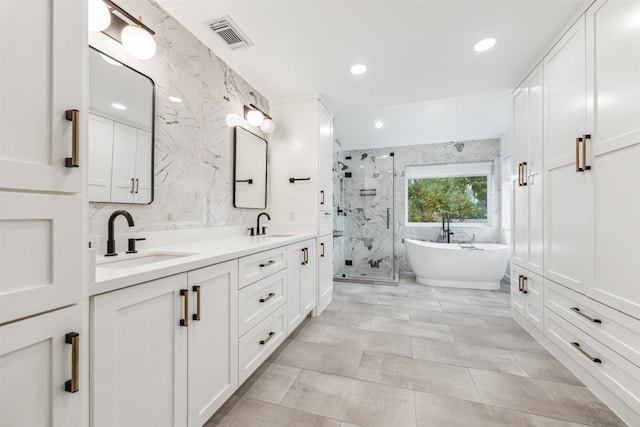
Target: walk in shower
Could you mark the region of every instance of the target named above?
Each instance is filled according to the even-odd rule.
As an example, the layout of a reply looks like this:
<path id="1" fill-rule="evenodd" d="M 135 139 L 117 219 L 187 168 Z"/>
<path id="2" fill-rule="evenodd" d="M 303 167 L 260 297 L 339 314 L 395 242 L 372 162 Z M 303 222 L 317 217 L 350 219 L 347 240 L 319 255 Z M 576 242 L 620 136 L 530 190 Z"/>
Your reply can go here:
<path id="1" fill-rule="evenodd" d="M 365 149 L 338 153 L 334 170 L 334 189 L 336 212 L 334 223 L 334 276 L 336 280 L 354 280 L 380 282 L 397 282 L 394 255 L 394 162 L 393 152 L 375 156 Z"/>

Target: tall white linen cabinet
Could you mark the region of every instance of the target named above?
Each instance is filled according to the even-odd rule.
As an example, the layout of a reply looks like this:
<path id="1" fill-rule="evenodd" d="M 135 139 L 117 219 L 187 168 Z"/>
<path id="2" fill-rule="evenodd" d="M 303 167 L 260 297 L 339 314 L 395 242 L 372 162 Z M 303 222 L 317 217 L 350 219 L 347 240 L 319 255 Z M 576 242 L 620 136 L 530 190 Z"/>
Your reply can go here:
<path id="1" fill-rule="evenodd" d="M 513 94 L 512 201 L 512 303 L 514 317 L 630 425 L 640 425 L 640 244 L 640 221 L 640 180 L 635 177 L 640 157 L 640 0 L 596 0 L 568 29 Z"/>
<path id="2" fill-rule="evenodd" d="M 270 140 L 270 186 L 272 193 L 278 197 L 272 201 L 270 209 L 274 222 L 292 224 L 311 225 L 318 233 L 316 257 L 317 272 L 314 278 L 317 284 L 315 293 L 316 303 L 315 315 L 321 313 L 332 300 L 333 282 L 333 246 L 332 242 L 333 224 L 333 141 L 334 137 L 333 116 L 321 99 L 315 97 L 290 102 L 272 103 L 269 109 L 278 124 Z"/>
<path id="3" fill-rule="evenodd" d="M 84 190 L 86 131 L 86 87 L 87 3 L 81 0 L 47 0 L 7 1 L 0 6 L 0 365 L 0 426 L 87 426 L 87 366 L 85 261 L 84 238 L 86 220 Z"/>

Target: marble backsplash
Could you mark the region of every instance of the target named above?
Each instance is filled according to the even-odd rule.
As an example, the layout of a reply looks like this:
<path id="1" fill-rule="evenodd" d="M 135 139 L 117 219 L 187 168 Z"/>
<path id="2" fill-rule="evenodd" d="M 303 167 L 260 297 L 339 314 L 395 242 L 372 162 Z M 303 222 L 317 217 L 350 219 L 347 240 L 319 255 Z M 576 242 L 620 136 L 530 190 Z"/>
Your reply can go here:
<path id="1" fill-rule="evenodd" d="M 492 161 L 494 165 L 492 180 L 492 210 L 489 224 L 473 226 L 455 226 L 453 241 L 499 242 L 501 233 L 500 160 L 500 139 L 479 140 L 348 151 L 339 154 L 343 160 L 347 155 L 352 157 L 347 169 L 336 168 L 341 175 L 337 179 L 344 179 L 345 172 L 350 172 L 357 178 L 359 171 L 364 171 L 363 178 L 369 187 L 377 186 L 384 189 L 384 176 L 379 174 L 387 169 L 389 153 L 394 153 L 394 191 L 378 191 L 376 196 L 363 197 L 356 191 L 343 192 L 344 201 L 336 200 L 339 207 L 347 209 L 347 218 L 343 224 L 345 236 L 350 236 L 341 242 L 344 247 L 335 251 L 351 257 L 354 266 L 366 268 L 379 268 L 387 266 L 389 254 L 394 254 L 396 271 L 407 272 L 411 270 L 406 260 L 403 239 L 407 238 L 431 241 L 436 241 L 440 233 L 440 226 L 405 226 L 405 168 L 409 165 Z M 394 237 L 392 241 L 386 228 L 386 206 L 393 206 L 392 212 Z M 344 264 L 344 259 L 340 260 L 336 257 L 334 262 Z M 376 267 L 375 260 L 381 260 Z"/>
<path id="2" fill-rule="evenodd" d="M 155 156 L 154 201 L 149 205 L 89 203 L 89 235 L 106 234 L 108 216 L 115 210 L 124 209 L 130 212 L 137 225 L 128 231 L 170 230 L 228 225 L 253 224 L 257 210 L 234 208 L 232 200 L 233 148 L 232 129 L 227 127 L 225 120 L 227 113 L 242 114 L 244 104 L 255 103 L 268 113 L 268 101 L 156 3 L 149 0 L 122 0 L 117 3 L 134 16 L 142 16 L 145 23 L 156 32 L 157 53 L 152 59 L 145 61 L 137 60 L 126 53 L 121 45 L 101 33 L 90 32 L 89 44 L 150 77 L 155 83 Z M 181 103 L 170 102 L 169 95 L 182 99 Z M 123 221 L 117 224 L 119 232 L 126 228 Z M 248 127 L 253 132 L 260 133 L 259 129 Z"/>

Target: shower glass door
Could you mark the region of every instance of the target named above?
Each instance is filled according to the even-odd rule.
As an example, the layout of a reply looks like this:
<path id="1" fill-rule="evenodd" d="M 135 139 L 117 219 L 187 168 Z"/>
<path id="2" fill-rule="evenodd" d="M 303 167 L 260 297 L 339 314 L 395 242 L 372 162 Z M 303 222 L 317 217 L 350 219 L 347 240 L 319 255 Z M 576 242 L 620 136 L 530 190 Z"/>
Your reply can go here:
<path id="1" fill-rule="evenodd" d="M 392 282 L 397 280 L 394 265 L 394 156 L 388 152 L 382 153 L 378 150 L 358 150 L 341 153 L 338 163 L 335 168 L 335 178 L 340 180 L 340 194 L 337 199 L 338 207 L 334 244 L 341 259 L 336 258 L 336 279 Z"/>

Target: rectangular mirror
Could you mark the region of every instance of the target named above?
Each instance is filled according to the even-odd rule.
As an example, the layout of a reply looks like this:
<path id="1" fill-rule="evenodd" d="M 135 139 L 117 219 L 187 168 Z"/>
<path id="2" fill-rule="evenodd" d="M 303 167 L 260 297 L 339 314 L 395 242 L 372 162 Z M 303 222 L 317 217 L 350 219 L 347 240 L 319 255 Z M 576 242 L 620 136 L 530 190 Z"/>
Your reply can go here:
<path id="1" fill-rule="evenodd" d="M 267 204 L 267 141 L 241 127 L 238 126 L 234 128 L 234 161 L 234 207 L 239 208 L 265 209 Z"/>
<path id="2" fill-rule="evenodd" d="M 88 148 L 89 202 L 149 204 L 153 201 L 154 108 L 155 84 L 150 78 L 91 47 L 89 56 L 90 80 L 88 131 Z"/>

